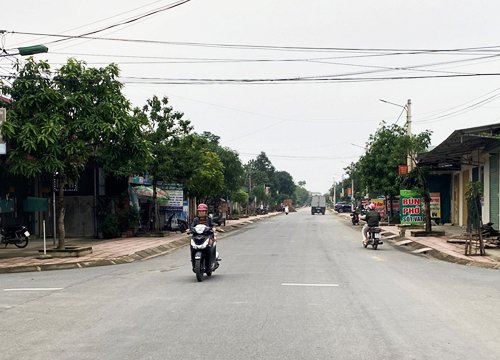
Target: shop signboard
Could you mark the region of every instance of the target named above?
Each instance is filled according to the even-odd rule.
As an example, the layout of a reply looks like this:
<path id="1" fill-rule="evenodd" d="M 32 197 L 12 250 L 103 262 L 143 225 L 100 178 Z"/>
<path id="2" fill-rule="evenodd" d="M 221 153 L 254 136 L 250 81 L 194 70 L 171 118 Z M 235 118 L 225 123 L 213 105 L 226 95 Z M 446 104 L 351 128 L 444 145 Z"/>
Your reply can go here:
<path id="1" fill-rule="evenodd" d="M 2 125 L 6 120 L 6 109 L 4 108 L 0 108 L 0 155 L 6 155 L 7 153 L 6 143 L 3 140 L 2 134 L 1 131 Z"/>
<path id="2" fill-rule="evenodd" d="M 15 206 L 15 204 L 14 199 L 0 199 L 0 213 L 7 213 L 14 212 Z"/>
<path id="3" fill-rule="evenodd" d="M 130 184 L 139 185 L 152 185 L 152 178 L 146 174 L 143 176 L 133 176 L 129 177 L 129 182 Z"/>
<path id="4" fill-rule="evenodd" d="M 376 198 L 378 199 L 372 199 L 371 204 L 372 202 L 375 206 L 375 210 L 379 213 L 382 218 L 385 216 L 385 199 L 381 198 Z"/>
<path id="5" fill-rule="evenodd" d="M 408 225 L 420 225 L 424 223 L 425 219 L 423 211 L 423 200 L 421 196 L 417 191 L 411 190 L 400 190 L 400 223 Z"/>
<path id="6" fill-rule="evenodd" d="M 183 188 L 183 184 L 163 184 L 158 186 L 168 194 L 168 200 L 160 208 L 161 211 L 178 211 L 182 212 L 184 203 Z"/>
<path id="7" fill-rule="evenodd" d="M 431 218 L 438 219 L 442 218 L 441 217 L 441 210 L 440 197 L 440 193 L 438 192 L 431 192 L 430 195 L 430 210 Z"/>

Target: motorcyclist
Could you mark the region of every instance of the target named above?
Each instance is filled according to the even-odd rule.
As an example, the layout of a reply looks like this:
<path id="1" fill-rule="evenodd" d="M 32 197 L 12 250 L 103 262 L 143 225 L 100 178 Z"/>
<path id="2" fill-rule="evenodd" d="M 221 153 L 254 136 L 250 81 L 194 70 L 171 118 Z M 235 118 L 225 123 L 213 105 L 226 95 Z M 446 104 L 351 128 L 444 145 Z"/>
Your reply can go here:
<path id="1" fill-rule="evenodd" d="M 192 233 L 194 233 L 194 229 L 196 225 L 201 224 L 205 225 L 211 229 L 214 235 L 212 235 L 212 239 L 209 244 L 209 249 L 210 263 L 212 263 L 215 257 L 216 264 L 215 267 L 216 269 L 219 265 L 218 262 L 220 259 L 217 255 L 215 237 L 215 225 L 212 219 L 212 217 L 207 214 L 208 210 L 208 206 L 204 203 L 200 203 L 197 208 L 197 216 L 195 216 L 193 220 L 190 228 Z"/>
<path id="2" fill-rule="evenodd" d="M 375 206 L 372 202 L 368 206 L 368 211 L 365 216 L 364 215 L 361 219 L 366 221 L 366 223 L 363 227 L 362 230 L 363 238 L 363 242 L 365 245 L 368 241 L 368 237 L 367 235 L 369 228 L 374 227 L 378 227 L 380 222 L 381 218 L 380 214 L 375 210 Z"/>
<path id="3" fill-rule="evenodd" d="M 203 224 L 207 226 L 208 227 L 213 229 L 214 225 L 214 224 L 211 217 L 207 215 L 208 207 L 205 203 L 200 203 L 197 208 L 197 216 L 195 216 L 191 225 L 191 230 L 194 230 L 194 227 L 199 224 Z"/>
<path id="4" fill-rule="evenodd" d="M 352 222 L 353 225 L 358 225 L 359 223 L 359 213 L 357 209 L 354 209 L 351 214 Z"/>

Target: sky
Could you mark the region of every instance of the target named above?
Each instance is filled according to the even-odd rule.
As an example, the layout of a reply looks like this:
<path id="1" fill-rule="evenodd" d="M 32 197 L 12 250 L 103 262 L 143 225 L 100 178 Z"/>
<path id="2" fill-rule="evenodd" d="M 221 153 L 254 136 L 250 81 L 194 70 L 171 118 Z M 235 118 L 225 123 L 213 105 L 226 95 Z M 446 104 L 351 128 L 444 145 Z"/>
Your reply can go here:
<path id="1" fill-rule="evenodd" d="M 125 94 L 134 106 L 141 106 L 152 96 L 167 96 L 174 109 L 183 112 L 192 123 L 196 132 L 208 131 L 219 136 L 221 144 L 237 151 L 244 164 L 264 151 L 278 171 L 288 171 L 296 182 L 305 181 L 307 190 L 325 193 L 344 176 L 346 166 L 358 160 L 370 135 L 375 133 L 383 121 L 405 126 L 407 112 L 404 106 L 411 99 L 412 133 L 432 130 L 432 144 L 437 145 L 448 137 L 454 130 L 500 122 L 500 2 L 495 0 L 442 0 L 432 1 L 368 0 L 348 1 L 326 0 L 164 0 L 160 1 L 118 0 L 20 0 L 3 4 L 0 30 L 6 30 L 0 46 L 9 54 L 15 54 L 19 46 L 45 44 L 49 49 L 48 53 L 36 55 L 36 59 L 47 60 L 55 70 L 71 57 L 88 62 L 88 66 L 101 67 L 113 62 L 119 66 Z M 0 76 L 12 74 L 11 57 L 0 57 Z M 67 38 L 86 34 L 86 38 Z"/>

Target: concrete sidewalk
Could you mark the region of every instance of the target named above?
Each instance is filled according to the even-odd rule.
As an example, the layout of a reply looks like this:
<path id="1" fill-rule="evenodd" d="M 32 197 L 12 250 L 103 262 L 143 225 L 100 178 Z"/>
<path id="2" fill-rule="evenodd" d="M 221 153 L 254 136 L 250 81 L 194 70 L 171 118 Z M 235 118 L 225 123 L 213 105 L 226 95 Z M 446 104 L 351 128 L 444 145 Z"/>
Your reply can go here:
<path id="1" fill-rule="evenodd" d="M 476 255 L 472 256 L 465 255 L 465 245 L 448 242 L 448 240 L 456 238 L 463 234 L 463 228 L 456 226 L 433 226 L 432 229 L 436 231 L 444 231 L 446 236 L 438 237 L 415 237 L 410 235 L 410 230 L 406 230 L 404 238 L 400 235 L 398 226 L 381 226 L 382 230 L 383 241 L 392 245 L 400 250 L 409 252 L 416 255 L 431 257 L 446 261 L 465 265 L 496 269 L 500 269 L 500 248 L 487 248 L 485 256 Z M 334 213 L 335 215 L 343 218 L 351 224 L 350 213 Z M 365 222 L 361 221 L 358 227 L 360 232 L 363 223 Z"/>
<path id="2" fill-rule="evenodd" d="M 0 273 L 39 271 L 109 265 L 128 263 L 147 259 L 167 253 L 186 245 L 191 241 L 189 235 L 176 232 L 164 237 L 136 237 L 105 240 L 93 239 L 66 239 L 65 246 L 87 247 L 92 246 L 92 254 L 76 257 L 55 257 L 44 259 L 39 258 L 39 250 L 43 250 L 43 240 L 31 238 L 28 246 L 23 249 L 16 248 L 13 244 L 5 248 L 0 248 Z M 229 232 L 253 223 L 282 213 L 278 212 L 226 221 L 226 226 L 220 227 L 225 232 Z M 48 239 L 46 248 L 53 248 L 53 239 Z"/>

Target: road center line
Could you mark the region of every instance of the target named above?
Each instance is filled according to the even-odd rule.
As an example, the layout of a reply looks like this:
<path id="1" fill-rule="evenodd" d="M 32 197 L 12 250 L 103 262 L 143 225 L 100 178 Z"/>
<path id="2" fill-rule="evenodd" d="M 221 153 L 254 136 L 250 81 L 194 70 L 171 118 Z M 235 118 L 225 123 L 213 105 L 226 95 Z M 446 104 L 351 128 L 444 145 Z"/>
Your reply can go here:
<path id="1" fill-rule="evenodd" d="M 64 288 L 13 288 L 9 289 L 3 289 L 3 291 L 54 291 L 61 290 Z"/>
<path id="2" fill-rule="evenodd" d="M 340 285 L 336 284 L 307 284 L 301 283 L 303 284 L 297 283 L 283 283 L 280 285 L 285 286 L 299 286 L 318 287 L 337 287 Z"/>

